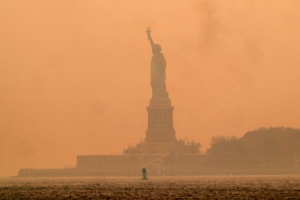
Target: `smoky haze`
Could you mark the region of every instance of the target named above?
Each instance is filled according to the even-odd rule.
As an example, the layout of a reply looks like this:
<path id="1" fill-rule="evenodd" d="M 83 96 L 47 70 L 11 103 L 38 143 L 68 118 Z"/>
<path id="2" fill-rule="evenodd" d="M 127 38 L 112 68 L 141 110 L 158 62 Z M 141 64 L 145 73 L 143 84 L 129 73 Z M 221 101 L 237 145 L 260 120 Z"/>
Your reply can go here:
<path id="1" fill-rule="evenodd" d="M 18 170 L 23 167 L 44 168 L 58 168 L 67 165 L 75 165 L 77 155 L 121 153 L 128 143 L 136 143 L 144 138 L 147 125 L 147 116 L 146 107 L 151 96 L 150 79 L 150 70 L 151 48 L 145 32 L 147 27 L 151 26 L 153 41 L 162 45 L 162 51 L 167 61 L 167 90 L 174 106 L 174 126 L 177 138 L 192 139 L 201 143 L 204 149 L 208 147 L 212 137 L 220 135 L 229 135 L 242 136 L 245 132 L 261 127 L 277 126 L 300 127 L 299 115 L 300 111 L 299 69 L 300 57 L 300 4 L 299 0 L 281 1 L 267 0 L 263 1 L 245 0 L 223 1 L 219 0 L 185 1 L 112 1 L 108 0 L 96 1 L 71 0 L 57 1 L 24 1 L 0 1 L 0 8 L 0 93 L 0 176 L 16 175 Z"/>

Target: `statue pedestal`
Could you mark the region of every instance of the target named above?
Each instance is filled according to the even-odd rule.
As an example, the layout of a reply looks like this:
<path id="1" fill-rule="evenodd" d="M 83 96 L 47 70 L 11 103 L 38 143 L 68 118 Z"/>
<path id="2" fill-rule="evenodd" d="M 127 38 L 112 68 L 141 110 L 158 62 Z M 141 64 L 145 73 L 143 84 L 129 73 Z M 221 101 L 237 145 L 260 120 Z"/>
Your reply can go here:
<path id="1" fill-rule="evenodd" d="M 146 132 L 146 137 L 145 142 L 148 143 L 169 143 L 176 142 L 175 131 L 173 125 L 173 112 L 174 108 L 171 104 L 171 102 L 169 98 L 152 98 L 150 101 L 149 107 L 147 107 L 148 115 L 148 128 Z"/>
<path id="2" fill-rule="evenodd" d="M 168 154 L 177 151 L 184 145 L 177 141 L 175 134 L 175 131 L 173 125 L 173 112 L 174 108 L 171 104 L 170 98 L 166 97 L 162 98 L 151 98 L 149 105 L 147 108 L 148 114 L 148 127 L 146 133 L 146 137 L 144 142 L 142 142 L 134 147 L 128 148 L 124 150 L 124 154 Z"/>

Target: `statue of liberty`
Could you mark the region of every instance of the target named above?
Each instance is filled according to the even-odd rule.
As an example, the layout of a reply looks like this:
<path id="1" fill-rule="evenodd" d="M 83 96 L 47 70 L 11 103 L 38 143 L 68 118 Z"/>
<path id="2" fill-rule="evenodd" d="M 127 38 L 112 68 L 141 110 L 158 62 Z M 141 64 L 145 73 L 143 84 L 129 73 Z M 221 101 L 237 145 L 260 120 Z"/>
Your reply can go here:
<path id="1" fill-rule="evenodd" d="M 150 84 L 152 88 L 152 97 L 153 99 L 162 98 L 167 98 L 168 94 L 166 90 L 166 82 L 165 84 L 166 76 L 165 70 L 166 68 L 166 61 L 163 54 L 161 52 L 161 46 L 158 44 L 154 44 L 154 43 L 150 35 L 151 31 L 149 27 L 147 30 L 148 39 L 150 42 L 152 49 L 153 57 L 152 55 L 150 72 L 151 72 Z"/>

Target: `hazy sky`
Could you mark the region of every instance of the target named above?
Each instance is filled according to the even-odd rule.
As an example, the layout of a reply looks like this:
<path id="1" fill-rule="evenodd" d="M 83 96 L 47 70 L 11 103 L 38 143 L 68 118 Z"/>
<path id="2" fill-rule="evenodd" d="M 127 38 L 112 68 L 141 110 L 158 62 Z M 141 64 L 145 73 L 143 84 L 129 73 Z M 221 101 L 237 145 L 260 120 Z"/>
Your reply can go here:
<path id="1" fill-rule="evenodd" d="M 207 148 L 212 137 L 220 135 L 232 135 L 241 136 L 246 132 L 260 127 L 285 126 L 300 128 L 300 0 L 266 0 L 262 1 L 250 0 L 202 0 L 196 1 L 168 0 L 132 0 L 128 1 L 110 0 L 93 1 L 75 0 L 25 0 L 21 1 L 3 0 L 0 4 L 0 170 L 0 176 L 16 175 L 18 169 L 24 167 L 47 168 L 57 168 L 76 164 L 76 155 L 121 153 L 128 143 L 135 143 L 144 139 L 147 126 L 147 107 L 151 96 L 150 79 L 150 61 L 152 54 L 145 30 L 150 25 L 154 42 L 161 44 L 167 63 L 167 88 L 174 107 L 174 126 L 177 138 L 196 140 Z"/>

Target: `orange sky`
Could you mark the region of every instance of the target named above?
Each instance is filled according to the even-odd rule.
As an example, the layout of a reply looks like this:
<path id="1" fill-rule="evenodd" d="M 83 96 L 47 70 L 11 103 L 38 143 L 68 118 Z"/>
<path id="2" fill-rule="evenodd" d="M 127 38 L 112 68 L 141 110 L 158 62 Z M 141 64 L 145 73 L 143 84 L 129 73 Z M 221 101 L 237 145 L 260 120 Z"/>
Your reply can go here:
<path id="1" fill-rule="evenodd" d="M 23 167 L 48 168 L 63 167 L 67 165 L 75 165 L 76 155 L 121 153 L 128 143 L 136 143 L 144 138 L 147 127 L 147 107 L 151 96 L 150 79 L 150 61 L 152 54 L 145 30 L 150 25 L 154 42 L 161 44 L 167 63 L 167 88 L 174 107 L 174 123 L 177 139 L 193 139 L 208 147 L 211 137 L 221 135 L 232 135 L 241 136 L 247 131 L 262 127 L 277 126 L 288 126 L 300 129 L 300 12 L 300 0 L 267 0 L 263 1 L 247 0 L 232 0 L 228 1 L 216 0 L 189 1 L 173 0 L 133 0 L 129 1 L 107 0 L 96 1 L 72 0 L 29 0 L 17 1 L 0 1 L 0 176 L 16 175 L 18 170 Z"/>

